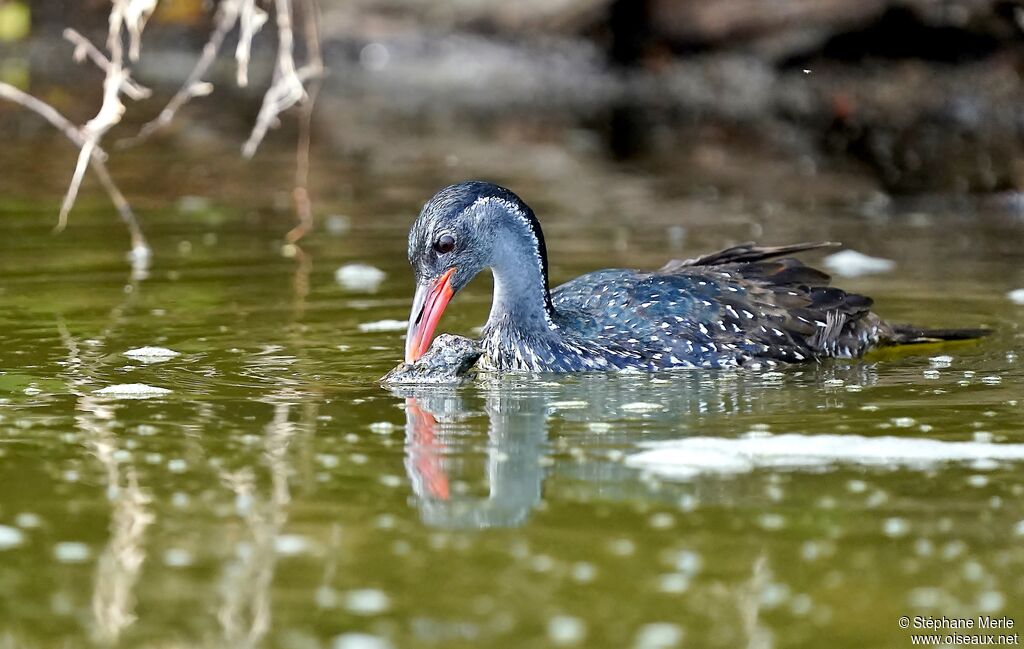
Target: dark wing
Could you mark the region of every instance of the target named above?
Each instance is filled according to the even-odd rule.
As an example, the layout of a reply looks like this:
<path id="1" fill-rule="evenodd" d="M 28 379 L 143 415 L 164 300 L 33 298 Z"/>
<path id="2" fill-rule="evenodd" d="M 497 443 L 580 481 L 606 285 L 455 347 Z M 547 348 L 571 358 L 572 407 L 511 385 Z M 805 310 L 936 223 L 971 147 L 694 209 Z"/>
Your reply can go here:
<path id="1" fill-rule="evenodd" d="M 617 344 L 634 349 L 640 346 L 654 363 L 670 365 L 680 358 L 709 368 L 761 359 L 795 362 L 824 357 L 858 357 L 872 345 L 891 339 L 893 330 L 870 311 L 871 298 L 829 287 L 830 276 L 793 258 L 774 259 L 781 255 L 835 245 L 831 244 L 800 244 L 770 248 L 745 245 L 691 260 L 673 262 L 654 273 L 618 270 L 600 271 L 579 278 L 553 291 L 554 306 L 574 321 L 574 327 L 589 340 L 608 346 Z"/>
<path id="2" fill-rule="evenodd" d="M 686 266 L 708 266 L 761 261 L 811 250 L 840 247 L 841 243 L 835 242 L 812 242 L 770 247 L 757 245 L 753 242 L 748 242 L 716 252 L 691 259 L 679 260 L 671 260 L 658 272 L 670 272 Z"/>
<path id="3" fill-rule="evenodd" d="M 767 346 L 758 354 L 781 360 L 803 360 L 803 356 L 820 357 L 857 357 L 871 346 L 893 338 L 893 330 L 870 311 L 873 299 L 829 286 L 831 279 L 829 275 L 787 255 L 810 250 L 838 247 L 836 242 L 818 242 L 772 247 L 763 247 L 748 243 L 690 260 L 671 262 L 659 272 L 677 275 L 704 274 L 714 276 L 725 290 L 720 292 L 721 314 L 729 329 L 741 328 L 745 339 Z M 755 318 L 736 318 L 731 315 L 739 309 L 746 316 L 753 312 Z"/>

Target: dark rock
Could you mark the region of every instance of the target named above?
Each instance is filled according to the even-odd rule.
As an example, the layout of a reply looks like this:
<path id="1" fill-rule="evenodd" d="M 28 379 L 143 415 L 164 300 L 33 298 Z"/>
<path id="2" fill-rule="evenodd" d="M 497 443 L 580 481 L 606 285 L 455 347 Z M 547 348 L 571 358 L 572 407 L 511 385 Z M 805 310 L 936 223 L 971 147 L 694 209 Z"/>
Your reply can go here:
<path id="1" fill-rule="evenodd" d="M 471 370 L 482 353 L 477 341 L 457 335 L 441 334 L 433 341 L 426 354 L 413 364 L 401 363 L 381 379 L 381 383 L 387 386 L 406 385 L 448 385 L 460 383 L 468 378 Z"/>

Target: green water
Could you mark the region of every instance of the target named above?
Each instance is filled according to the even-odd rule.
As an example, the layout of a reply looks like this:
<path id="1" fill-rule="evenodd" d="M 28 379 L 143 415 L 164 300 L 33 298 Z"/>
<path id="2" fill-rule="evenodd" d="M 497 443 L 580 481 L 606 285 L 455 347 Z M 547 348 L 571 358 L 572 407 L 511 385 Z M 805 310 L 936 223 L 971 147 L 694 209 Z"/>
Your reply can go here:
<path id="1" fill-rule="evenodd" d="M 1023 221 L 998 212 L 895 210 L 886 218 L 860 216 L 857 209 L 793 199 L 780 204 L 694 191 L 671 164 L 639 173 L 592 165 L 589 182 L 571 165 L 545 183 L 518 167 L 502 177 L 492 167 L 435 165 L 429 152 L 414 160 L 321 161 L 315 180 L 319 214 L 333 214 L 293 257 L 281 255 L 281 235 L 288 227 L 287 179 L 288 157 L 267 156 L 247 167 L 223 152 L 224 166 L 167 156 L 156 166 L 116 166 L 139 207 L 155 253 L 149 270 L 133 273 L 124 258 L 126 238 L 98 194 L 87 192 L 66 233 L 50 233 L 63 174 L 33 184 L 30 170 L 1 182 L 6 198 L 0 217 L 0 647 L 547 647 L 910 647 L 898 616 L 1007 616 L 1024 625 L 1024 465 L 1011 463 L 940 464 L 923 467 L 772 469 L 670 482 L 628 468 L 623 460 L 647 441 L 702 435 L 737 437 L 749 432 L 858 434 L 1024 443 L 1024 363 L 1018 357 L 1024 311 L 1005 295 L 1024 284 Z M 655 377 L 523 377 L 394 396 L 374 382 L 402 356 L 402 331 L 362 332 L 359 325 L 406 317 L 412 287 L 404 258 L 406 230 L 418 207 L 442 182 L 485 173 L 505 181 L 534 203 L 546 227 L 555 282 L 601 266 L 657 264 L 755 237 L 767 244 L 832 238 L 898 263 L 891 273 L 839 282 L 876 297 L 878 311 L 895 320 L 942 326 L 987 324 L 997 332 L 984 343 L 788 369 L 768 378 L 756 372 L 688 373 Z M 441 328 L 466 334 L 484 321 L 490 294 L 483 277 L 453 304 Z M 369 262 L 388 274 L 377 292 L 351 292 L 333 279 L 339 265 Z M 165 388 L 169 394 L 143 400 L 103 398 L 93 391 L 130 382 Z M 182 354 L 164 362 L 143 364 L 122 353 L 149 344 Z M 632 411 L 635 401 L 661 405 L 655 412 Z M 949 367 L 933 367 L 930 356 L 952 355 Z M 231 173 L 234 189 L 216 189 L 220 178 Z"/>

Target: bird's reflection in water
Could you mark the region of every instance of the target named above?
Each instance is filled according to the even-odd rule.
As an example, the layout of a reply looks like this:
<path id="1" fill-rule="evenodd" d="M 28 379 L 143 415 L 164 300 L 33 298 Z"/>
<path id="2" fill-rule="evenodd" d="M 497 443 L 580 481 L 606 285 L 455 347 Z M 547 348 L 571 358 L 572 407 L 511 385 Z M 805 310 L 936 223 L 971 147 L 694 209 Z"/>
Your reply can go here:
<path id="1" fill-rule="evenodd" d="M 523 524 L 542 500 L 543 483 L 552 472 L 599 487 L 601 497 L 629 497 L 648 489 L 637 472 L 597 454 L 586 454 L 566 462 L 550 457 L 549 428 L 555 425 L 561 437 L 564 424 L 574 446 L 630 449 L 640 442 L 720 431 L 724 434 L 741 434 L 740 416 L 806 412 L 809 389 L 821 399 L 821 388 L 841 377 L 846 384 L 871 385 L 877 381 L 873 364 L 865 363 L 827 365 L 787 372 L 784 376 L 754 372 L 678 373 L 665 377 L 614 375 L 590 375 L 547 381 L 518 378 L 489 380 L 458 388 L 395 388 L 392 393 L 405 399 L 406 431 L 405 465 L 422 518 L 427 524 L 451 528 L 513 527 Z M 486 466 L 487 493 L 474 495 L 465 486 L 479 480 L 479 455 L 468 451 L 478 439 L 474 420 L 482 413 L 487 417 L 487 443 L 483 453 Z M 692 485 L 704 497 L 719 500 L 752 497 L 718 481 Z M 581 424 L 588 424 L 590 432 L 578 433 Z"/>
<path id="2" fill-rule="evenodd" d="M 455 438 L 466 432 L 459 422 L 472 412 L 464 396 L 454 389 L 407 394 L 406 403 L 407 430 L 405 465 L 424 520 L 431 525 L 461 528 L 511 527 L 523 523 L 541 498 L 541 487 L 543 480 L 542 451 L 547 435 L 544 405 L 536 398 L 512 398 L 508 395 L 486 397 L 485 409 L 490 420 L 486 458 L 489 493 L 483 497 L 467 495 L 453 488 L 453 482 L 463 483 L 475 464 L 450 451 Z"/>

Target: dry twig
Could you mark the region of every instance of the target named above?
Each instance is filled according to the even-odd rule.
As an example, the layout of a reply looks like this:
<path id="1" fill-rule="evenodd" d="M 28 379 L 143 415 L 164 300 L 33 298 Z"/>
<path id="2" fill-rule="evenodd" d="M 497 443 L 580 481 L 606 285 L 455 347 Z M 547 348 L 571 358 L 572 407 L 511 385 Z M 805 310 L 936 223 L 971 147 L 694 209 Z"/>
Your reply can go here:
<path id="1" fill-rule="evenodd" d="M 150 249 L 140 228 L 136 217 L 129 204 L 114 182 L 105 163 L 106 153 L 97 145 L 92 148 L 92 168 L 112 201 L 129 230 L 132 243 L 132 254 L 137 259 L 148 257 Z M 79 129 L 53 107 L 46 103 L 5 83 L 0 82 L 0 96 L 39 115 L 64 134 L 72 143 L 81 148 L 85 146 L 86 142 Z"/>
<path id="2" fill-rule="evenodd" d="M 120 97 L 123 88 L 131 88 L 129 71 L 124 67 L 123 36 L 122 30 L 126 29 L 129 33 L 132 59 L 137 58 L 141 33 L 146 21 L 156 7 L 157 0 L 113 0 L 108 26 L 107 48 L 110 54 L 108 61 L 83 37 L 74 32 L 70 37 L 76 44 L 77 57 L 90 56 L 105 72 L 103 99 L 97 115 L 84 125 L 80 132 L 83 140 L 74 173 L 61 207 L 57 229 L 62 230 L 66 225 L 68 215 L 75 202 L 85 172 L 93 158 L 93 154 L 105 134 L 120 121 L 125 109 Z"/>
<path id="3" fill-rule="evenodd" d="M 299 122 L 299 131 L 296 155 L 296 170 L 293 194 L 298 224 L 286 234 L 286 241 L 291 244 L 296 243 L 313 229 L 312 206 L 308 188 L 310 146 L 311 142 L 312 116 L 320 86 L 320 78 L 315 78 L 310 84 L 307 101 L 303 104 Z M 320 46 L 318 9 L 315 0 L 306 0 L 304 10 L 307 57 L 309 61 L 306 65 L 322 71 L 323 67 Z"/>
<path id="4" fill-rule="evenodd" d="M 172 122 L 177 112 L 191 99 L 209 94 L 213 89 L 213 85 L 202 80 L 219 53 L 225 39 L 238 22 L 243 5 L 252 0 L 223 0 L 218 6 L 214 29 L 203 49 L 200 57 L 180 88 L 157 117 L 144 125 L 136 136 L 120 141 L 118 147 L 131 146 L 140 143 Z"/>
<path id="5" fill-rule="evenodd" d="M 240 0 L 239 10 L 240 14 L 240 32 L 235 54 L 237 65 L 236 82 L 239 87 L 246 87 L 248 83 L 248 69 L 251 55 L 252 41 L 255 35 L 260 31 L 267 21 L 268 13 L 256 5 L 255 0 Z"/>
<path id="6" fill-rule="evenodd" d="M 73 28 L 66 28 L 63 32 L 63 37 L 75 46 L 73 57 L 77 62 L 81 62 L 87 58 L 108 75 L 112 64 L 108 58 L 85 37 Z M 122 93 L 136 101 L 148 98 L 151 94 L 151 90 L 140 85 L 127 75 L 120 89 Z"/>
<path id="7" fill-rule="evenodd" d="M 319 78 L 323 73 L 322 63 L 316 59 L 310 60 L 303 68 L 296 69 L 294 58 L 294 37 L 292 25 L 292 9 L 290 0 L 275 0 L 278 41 L 277 59 L 272 83 L 266 93 L 252 132 L 242 149 L 244 156 L 252 158 L 269 129 L 275 125 L 280 114 L 298 103 L 308 99 L 304 83 L 312 79 Z"/>
<path id="8" fill-rule="evenodd" d="M 105 164 L 106 156 L 100 145 L 104 136 L 120 122 L 126 109 L 121 100 L 122 95 L 138 101 L 150 96 L 150 90 L 135 82 L 125 64 L 124 43 L 126 32 L 129 47 L 128 60 L 135 61 L 139 59 L 142 33 L 159 0 L 112 0 L 106 46 L 109 57 L 75 29 L 66 29 L 63 36 L 74 45 L 74 57 L 78 62 L 88 59 L 104 72 L 102 103 L 96 115 L 79 129 L 49 105 L 6 84 L 0 83 L 0 95 L 37 113 L 63 132 L 80 149 L 75 168 L 61 206 L 57 230 L 62 230 L 75 203 L 85 173 L 91 164 L 129 229 L 136 261 L 148 259 L 149 249 L 128 202 L 115 185 Z M 269 130 L 277 124 L 279 115 L 297 104 L 302 104 L 294 194 L 298 223 L 287 235 L 288 243 L 294 243 L 312 229 L 312 214 L 308 188 L 310 134 L 313 105 L 319 88 L 318 80 L 324 75 L 318 29 L 319 14 L 316 0 L 304 0 L 306 63 L 297 69 L 295 61 L 292 0 L 275 0 L 278 47 L 273 77 L 250 135 L 241 150 L 246 157 L 252 157 Z M 211 93 L 213 86 L 203 79 L 222 47 L 228 33 L 238 24 L 239 40 L 235 53 L 238 86 L 247 86 L 253 38 L 267 22 L 268 14 L 253 0 L 220 0 L 214 29 L 199 59 L 182 86 L 157 117 L 143 126 L 135 137 L 117 143 L 122 146 L 140 142 L 171 122 L 180 108 L 193 98 Z"/>

